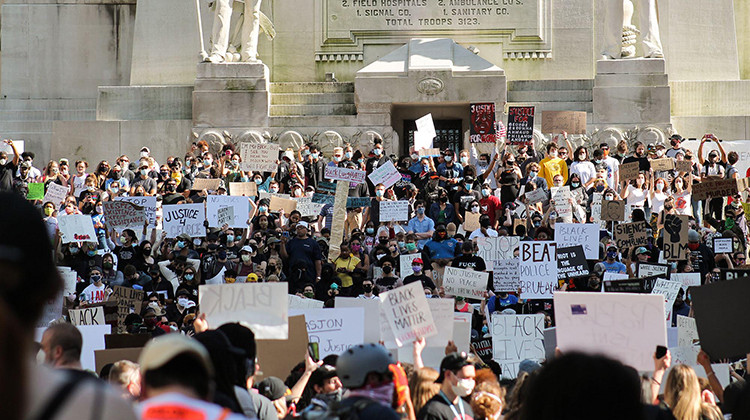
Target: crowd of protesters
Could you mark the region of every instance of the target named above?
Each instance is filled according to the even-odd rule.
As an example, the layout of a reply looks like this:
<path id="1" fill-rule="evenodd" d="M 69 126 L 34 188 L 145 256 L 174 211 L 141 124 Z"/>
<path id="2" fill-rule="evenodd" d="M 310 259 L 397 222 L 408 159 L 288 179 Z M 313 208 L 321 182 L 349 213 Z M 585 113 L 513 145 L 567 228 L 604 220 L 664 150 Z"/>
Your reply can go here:
<path id="1" fill-rule="evenodd" d="M 553 188 L 570 187 L 572 223 L 599 223 L 602 228 L 599 260 L 588 260 L 591 276 L 569 279 L 559 288 L 570 291 L 600 291 L 604 272 L 634 275 L 635 262 L 658 262 L 663 243 L 665 214 L 689 215 L 688 258 L 670 262 L 672 272 L 700 272 L 702 284 L 718 281 L 720 269 L 745 267 L 748 232 L 743 193 L 700 201 L 692 197 L 692 187 L 711 176 L 739 180 L 737 152 L 725 150 L 714 136 L 705 135 L 697 152 L 681 148 L 681 137 L 675 135 L 665 144 L 620 143 L 573 147 L 566 136 L 537 150 L 527 145 L 471 145 L 468 150 L 441 150 L 439 156 L 422 156 L 412 149 L 407 156 L 388 155 L 377 140 L 367 151 L 346 144 L 325 155 L 315 143 L 281 153 L 274 173 L 244 172 L 238 146 L 229 143 L 213 151 L 204 141 L 193 144 L 185 154 L 157 162 L 145 146 L 138 157 L 121 156 L 98 163 L 57 159 L 40 166 L 32 152 L 0 154 L 0 265 L 3 377 L 0 395 L 7 418 L 127 418 L 158 419 L 306 418 L 427 419 L 675 418 L 689 420 L 750 416 L 742 372 L 733 372 L 738 381 L 724 389 L 712 373 L 709 356 L 702 352 L 695 363 L 704 366 L 708 378 L 699 378 L 691 367 L 678 365 L 665 375 L 671 356 L 654 357 L 654 373 L 644 379 L 620 362 L 598 356 L 563 354 L 542 364 L 526 360 L 515 380 L 503 380 L 500 366 L 473 354 L 459 353 L 451 342 L 438 371 L 422 365 L 420 354 L 425 341 L 414 341 L 414 364 L 398 363 L 382 345 L 364 344 L 317 362 L 308 355 L 288 354 L 300 364 L 285 378 L 254 379 L 264 361 L 257 359 L 254 333 L 240 324 L 208 325 L 198 306 L 198 285 L 243 282 L 287 282 L 289 293 L 333 307 L 336 296 L 376 299 L 380 293 L 420 281 L 427 297 L 454 298 L 456 311 L 472 313 L 471 337 L 487 336 L 490 315 L 544 313 L 546 327 L 554 326 L 552 300 L 523 300 L 516 291 L 494 291 L 491 280 L 483 301 L 447 295 L 441 281 L 445 266 L 491 272 L 493 265 L 476 254 L 480 237 L 517 236 L 523 241 L 554 240 L 555 224 L 563 222 L 552 195 Z M 125 318 L 126 332 L 152 334 L 137 363 L 122 361 L 97 374 L 112 385 L 108 388 L 80 372 L 81 335 L 64 320 L 50 325 L 38 347 L 44 367 L 28 365 L 32 332 L 44 304 L 61 291 L 57 267 L 68 267 L 77 274 L 76 292 L 65 297 L 66 310 L 107 301 L 114 285 L 145 291 L 144 309 Z M 169 238 L 159 231 L 162 204 L 204 203 L 208 194 L 228 194 L 229 182 L 255 183 L 258 192 L 306 198 L 326 191 L 325 167 L 336 166 L 371 173 L 392 160 L 402 177 L 395 185 L 351 184 L 348 197 L 369 198 L 369 206 L 349 207 L 340 215 L 329 201 L 313 216 L 271 208 L 269 197 L 250 197 L 246 229 L 206 226 L 205 236 Z M 601 222 L 592 211 L 597 194 L 604 200 L 625 200 L 629 220 L 646 222 L 649 244 L 626 250 L 616 248 L 612 222 Z M 156 226 L 120 230 L 109 227 L 102 203 L 126 196 L 156 196 Z M 62 243 L 57 217 L 72 214 L 91 215 L 97 235 L 96 241 Z M 56 184 L 70 190 L 62 204 L 27 199 L 30 183 Z M 394 200 L 408 201 L 408 221 L 382 220 L 379 203 Z M 690 171 L 654 171 L 649 161 L 664 157 L 690 162 Z M 708 245 L 713 237 L 733 238 L 733 253 L 716 255 Z M 676 314 L 691 316 L 690 290 L 681 290 L 672 310 Z M 620 179 L 620 164 L 638 162 L 640 173 L 634 180 Z M 196 178 L 221 179 L 215 191 L 192 189 Z M 412 274 L 401 275 L 400 255 L 419 254 L 411 263 Z M 530 204 L 526 193 L 543 189 L 547 199 Z M 343 224 L 343 239 L 331 244 L 335 224 Z M 478 227 L 467 231 L 467 215 L 478 215 Z M 713 141 L 719 150 L 703 155 L 704 143 Z"/>

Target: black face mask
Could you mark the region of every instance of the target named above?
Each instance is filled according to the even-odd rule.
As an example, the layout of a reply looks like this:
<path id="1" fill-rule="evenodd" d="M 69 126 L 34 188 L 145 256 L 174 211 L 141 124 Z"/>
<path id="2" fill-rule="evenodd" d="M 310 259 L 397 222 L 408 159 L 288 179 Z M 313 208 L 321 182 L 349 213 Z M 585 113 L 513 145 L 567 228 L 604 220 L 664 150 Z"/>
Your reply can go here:
<path id="1" fill-rule="evenodd" d="M 388 274 L 390 274 L 392 271 L 392 267 L 388 266 L 384 266 L 383 268 L 382 266 L 383 273 Z"/>
<path id="2" fill-rule="evenodd" d="M 388 238 L 379 238 L 379 243 L 382 245 L 387 245 L 388 241 Z"/>
<path id="3" fill-rule="evenodd" d="M 166 191 L 169 192 L 174 192 L 176 189 L 177 188 L 173 185 L 167 185 L 166 187 Z"/>
<path id="4" fill-rule="evenodd" d="M 446 196 L 442 196 L 441 195 L 440 200 L 442 203 L 446 203 L 448 201 L 448 197 Z"/>
<path id="5" fill-rule="evenodd" d="M 371 285 L 363 285 L 363 288 L 364 292 L 368 293 L 372 292 L 373 288 L 373 286 Z"/>

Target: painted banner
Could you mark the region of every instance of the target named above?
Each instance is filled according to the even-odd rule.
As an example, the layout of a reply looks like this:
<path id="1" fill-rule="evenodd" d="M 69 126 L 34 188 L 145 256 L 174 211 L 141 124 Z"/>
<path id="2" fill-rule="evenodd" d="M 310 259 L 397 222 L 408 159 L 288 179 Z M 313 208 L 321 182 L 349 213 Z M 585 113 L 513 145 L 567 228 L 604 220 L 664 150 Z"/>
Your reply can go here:
<path id="1" fill-rule="evenodd" d="M 124 323 L 125 319 L 129 314 L 134 313 L 140 314 L 141 312 L 142 303 L 145 298 L 145 292 L 142 290 L 136 290 L 129 287 L 117 286 L 112 286 L 113 293 L 109 297 L 109 301 L 116 301 L 118 306 L 117 310 L 118 324 L 118 333 L 125 333 L 125 327 Z"/>
<path id="2" fill-rule="evenodd" d="M 237 284 L 199 285 L 199 303 L 201 311 L 205 313 L 209 325 L 218 326 L 230 322 L 239 322 L 252 330 L 255 334 L 256 339 L 275 339 L 284 340 L 288 339 L 288 292 L 286 283 L 245 283 Z"/>
<path id="3" fill-rule="evenodd" d="M 400 255 L 400 278 L 403 279 L 408 276 L 413 274 L 412 265 L 413 260 L 421 257 L 421 253 L 418 252 L 413 254 L 404 254 Z"/>
<path id="4" fill-rule="evenodd" d="M 496 143 L 497 137 L 495 127 L 495 103 L 472 103 L 470 106 L 470 143 Z"/>
<path id="5" fill-rule="evenodd" d="M 662 279 L 657 279 L 657 280 L 651 292 L 652 294 L 661 295 L 664 297 L 665 305 L 665 320 L 667 321 L 671 320 L 671 315 L 674 302 L 681 287 L 681 283 Z"/>
<path id="6" fill-rule="evenodd" d="M 478 251 L 477 256 L 483 258 L 486 262 L 498 260 L 508 260 L 516 258 L 515 252 L 519 247 L 520 237 L 516 236 L 502 236 L 493 238 L 485 237 L 477 237 L 477 243 Z"/>
<path id="7" fill-rule="evenodd" d="M 254 182 L 229 182 L 229 191 L 230 195 L 235 196 L 243 196 L 252 197 L 258 195 L 257 184 Z"/>

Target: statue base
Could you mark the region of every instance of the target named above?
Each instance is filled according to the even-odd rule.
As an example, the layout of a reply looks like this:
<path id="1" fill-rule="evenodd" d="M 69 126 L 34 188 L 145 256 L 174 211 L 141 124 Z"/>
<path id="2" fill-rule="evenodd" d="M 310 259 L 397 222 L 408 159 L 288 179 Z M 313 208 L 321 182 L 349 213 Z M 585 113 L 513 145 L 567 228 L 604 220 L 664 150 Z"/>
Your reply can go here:
<path id="1" fill-rule="evenodd" d="M 268 125 L 270 103 L 269 84 L 269 71 L 267 66 L 260 61 L 252 62 L 222 63 L 218 64 L 210 63 L 199 63 L 197 67 L 197 74 L 193 96 L 193 126 L 198 127 L 246 127 L 250 126 L 263 127 Z"/>

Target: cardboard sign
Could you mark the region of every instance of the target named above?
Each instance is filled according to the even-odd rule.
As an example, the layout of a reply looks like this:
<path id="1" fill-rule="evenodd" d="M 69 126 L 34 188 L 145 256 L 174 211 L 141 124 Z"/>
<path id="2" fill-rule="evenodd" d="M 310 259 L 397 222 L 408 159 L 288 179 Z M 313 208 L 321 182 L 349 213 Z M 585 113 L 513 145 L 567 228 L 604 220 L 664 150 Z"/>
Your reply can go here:
<path id="1" fill-rule="evenodd" d="M 477 246 L 479 250 L 477 256 L 483 258 L 486 262 L 498 260 L 508 260 L 516 258 L 515 254 L 515 250 L 519 248 L 520 237 L 516 236 L 503 236 L 492 238 L 484 237 L 477 237 Z"/>
<path id="2" fill-rule="evenodd" d="M 493 314 L 491 318 L 491 328 L 493 360 L 500 364 L 503 378 L 514 379 L 517 375 L 520 362 L 527 359 L 539 362 L 543 361 L 545 357 L 544 338 L 544 314 L 522 315 L 515 315 Z"/>
<path id="3" fill-rule="evenodd" d="M 73 214 L 71 215 L 62 215 L 58 217 L 58 225 L 61 236 L 62 243 L 81 242 L 97 242 L 97 237 L 93 225 L 92 216 L 80 214 Z"/>
<path id="4" fill-rule="evenodd" d="M 379 217 L 382 222 L 399 221 L 408 221 L 408 206 L 409 202 L 405 200 L 391 201 L 387 200 L 379 201 L 380 213 Z"/>
<path id="5" fill-rule="evenodd" d="M 412 267 L 412 263 L 414 259 L 421 258 L 421 253 L 418 252 L 413 254 L 404 254 L 400 255 L 400 278 L 404 279 L 408 276 L 414 274 Z"/>
<path id="6" fill-rule="evenodd" d="M 649 263 L 643 262 L 636 262 L 636 277 L 640 278 L 649 277 L 660 277 L 664 279 L 670 279 L 670 265 L 668 264 Z"/>
<path id="7" fill-rule="evenodd" d="M 542 111 L 542 132 L 550 134 L 559 134 L 565 132 L 572 134 L 586 134 L 586 124 L 587 116 L 585 111 Z"/>
<path id="8" fill-rule="evenodd" d="M 722 281 L 736 280 L 750 275 L 750 270 L 746 269 L 728 269 L 720 268 L 720 277 Z M 697 285 L 700 286 L 700 277 Z"/>
<path id="9" fill-rule="evenodd" d="M 120 348 L 97 350 L 94 351 L 95 366 L 96 372 L 100 372 L 105 365 L 117 362 L 123 360 L 127 360 L 137 364 L 143 348 L 141 347 L 136 347 L 134 348 Z"/>
<path id="10" fill-rule="evenodd" d="M 42 200 L 45 194 L 44 183 L 27 183 L 28 191 L 26 198 L 28 200 Z"/>
<path id="11" fill-rule="evenodd" d="M 600 229 L 597 224 L 577 224 L 555 223 L 555 241 L 558 247 L 565 248 L 578 245 L 582 245 L 586 260 L 599 260 L 599 233 Z"/>
<path id="12" fill-rule="evenodd" d="M 395 338 L 395 343 L 399 347 L 420 337 L 428 338 L 437 334 L 437 328 L 433 320 L 422 286 L 420 282 L 415 282 L 381 294 L 383 305 L 382 309 Z"/>
<path id="13" fill-rule="evenodd" d="M 272 212 L 278 212 L 279 209 L 283 209 L 284 213 L 288 215 L 293 211 L 296 210 L 297 202 L 296 200 L 283 198 L 275 196 L 270 196 L 269 210 Z"/>
<path id="14" fill-rule="evenodd" d="M 745 180 L 726 179 L 715 177 L 708 177 L 697 184 L 693 184 L 692 189 L 692 197 L 695 199 L 704 199 L 718 197 L 728 197 L 738 193 L 738 191 L 744 190 L 742 186 Z"/>
<path id="15" fill-rule="evenodd" d="M 250 143 L 246 142 L 241 144 L 240 157 L 241 155 L 241 167 L 242 171 L 276 172 L 278 165 L 277 165 L 279 146 L 275 144 Z"/>
<path id="16" fill-rule="evenodd" d="M 471 143 L 495 143 L 497 139 L 495 127 L 495 103 L 474 103 L 470 105 L 470 134 L 469 138 Z"/>
<path id="17" fill-rule="evenodd" d="M 509 107 L 508 112 L 508 116 L 507 133 L 506 137 L 509 144 L 514 145 L 526 144 L 527 145 L 533 145 L 533 138 L 534 116 L 535 109 L 532 105 L 531 107 Z"/>
<path id="18" fill-rule="evenodd" d="M 683 347 L 691 347 L 696 344 L 699 344 L 699 337 L 696 322 L 694 318 L 678 315 L 677 314 L 676 323 L 678 331 L 678 346 Z"/>
<path id="19" fill-rule="evenodd" d="M 497 260 L 493 261 L 493 288 L 494 292 L 517 292 L 520 286 L 519 259 L 515 258 L 516 259 L 502 260 Z"/>
<path id="20" fill-rule="evenodd" d="M 303 360 L 307 351 L 309 341 L 306 328 L 305 317 L 301 315 L 299 316 L 293 316 L 288 318 L 289 331 L 288 338 L 283 340 L 273 339 L 258 339 L 256 334 L 257 354 L 258 362 L 261 367 L 262 375 L 256 374 L 255 380 L 260 380 L 261 377 L 268 377 L 272 376 L 281 377 L 286 377 L 296 364 Z"/>
<path id="21" fill-rule="evenodd" d="M 531 242 L 523 241 L 521 244 L 519 269 L 520 273 L 520 279 L 521 299 L 547 299 L 552 298 L 553 291 L 557 285 L 556 243 L 552 241 L 537 241 Z"/>
<path id="22" fill-rule="evenodd" d="M 479 219 L 482 214 L 476 213 L 466 212 L 464 219 L 463 227 L 466 232 L 472 232 L 480 228 Z"/>
<path id="23" fill-rule="evenodd" d="M 647 223 L 644 221 L 641 222 L 627 223 L 614 224 L 614 236 L 618 250 L 630 249 L 641 246 L 645 246 L 648 244 L 647 229 Z"/>
<path id="24" fill-rule="evenodd" d="M 557 345 L 562 352 L 578 351 L 604 354 L 642 371 L 652 371 L 654 365 L 652 356 L 657 345 L 667 346 L 666 325 L 664 321 L 664 299 L 658 295 L 649 295 L 617 293 L 565 292 L 557 292 L 554 296 L 554 307 L 556 326 Z"/>
<path id="25" fill-rule="evenodd" d="M 625 202 L 621 200 L 603 200 L 601 204 L 601 220 L 606 221 L 625 221 Z"/>
<path id="26" fill-rule="evenodd" d="M 81 309 L 70 309 L 68 310 L 70 321 L 73 325 L 104 325 L 105 323 L 103 307 L 99 306 L 100 307 L 92 307 Z"/>
<path id="27" fill-rule="evenodd" d="M 124 322 L 126 317 L 131 313 L 136 313 L 140 315 L 143 302 L 145 298 L 145 292 L 141 290 L 136 290 L 128 287 L 116 286 L 112 286 L 113 293 L 109 296 L 109 300 L 117 302 L 118 333 L 124 333 L 125 329 Z"/>
<path id="28" fill-rule="evenodd" d="M 325 204 L 315 203 L 313 202 L 311 197 L 300 197 L 294 199 L 297 203 L 296 210 L 299 211 L 302 217 L 313 217 L 317 218 Z M 369 201 L 369 197 L 367 200 Z"/>
<path id="29" fill-rule="evenodd" d="M 632 162 L 620 164 L 619 168 L 619 172 L 620 180 L 627 180 L 627 181 L 636 179 L 638 177 L 640 170 L 639 162 L 635 161 L 637 162 Z"/>
<path id="30" fill-rule="evenodd" d="M 665 320 L 671 320 L 671 314 L 674 302 L 681 287 L 681 283 L 662 279 L 657 279 L 656 283 L 650 293 L 664 296 L 665 304 Z"/>
<path id="31" fill-rule="evenodd" d="M 689 172 L 692 170 L 693 162 L 689 161 L 681 160 L 683 161 L 675 161 L 675 169 L 679 172 Z"/>
<path id="32" fill-rule="evenodd" d="M 221 179 L 207 178 L 195 178 L 192 186 L 190 190 L 197 191 L 201 191 L 205 190 L 208 192 L 213 192 L 217 191 L 220 186 L 222 181 Z"/>
<path id="33" fill-rule="evenodd" d="M 674 159 L 667 157 L 666 158 L 656 159 L 650 161 L 651 167 L 654 171 L 667 171 L 675 169 Z"/>
<path id="34" fill-rule="evenodd" d="M 336 308 L 362 308 L 364 313 L 363 342 L 377 344 L 381 339 L 381 324 L 380 319 L 381 303 L 381 299 L 365 299 L 336 296 L 334 304 Z M 390 331 L 386 322 L 385 327 Z"/>
<path id="35" fill-rule="evenodd" d="M 589 274 L 589 267 L 582 246 L 579 245 L 575 246 L 562 248 L 558 246 L 556 252 L 558 271 L 558 280 L 563 279 L 588 276 Z"/>
<path id="36" fill-rule="evenodd" d="M 333 205 L 333 213 L 331 231 L 329 243 L 330 244 L 328 256 L 329 261 L 333 262 L 340 255 L 340 245 L 342 242 L 344 235 L 344 225 L 346 218 L 346 208 L 347 196 L 349 188 L 349 182 L 337 181 L 337 186 L 336 193 Z"/>
<path id="37" fill-rule="evenodd" d="M 487 288 L 489 273 L 451 267 L 445 267 L 443 279 L 443 286 L 446 292 L 453 296 L 461 296 L 478 299 L 483 299 L 485 293 Z"/>
<path id="38" fill-rule="evenodd" d="M 727 333 L 732 327 L 741 329 L 750 324 L 750 314 L 747 310 L 747 297 L 750 292 L 750 278 L 743 278 L 736 281 L 717 282 L 690 289 L 694 313 L 702 348 L 715 360 L 726 358 L 743 358 L 750 350 L 750 335 L 739 330 L 735 333 Z"/>
<path id="39" fill-rule="evenodd" d="M 440 156 L 440 149 L 438 148 L 425 148 L 423 149 L 419 149 L 417 152 L 420 158 L 423 157 L 436 157 Z"/>
<path id="40" fill-rule="evenodd" d="M 219 195 L 210 195 L 206 197 L 206 215 L 210 227 L 221 227 L 226 223 L 231 228 L 247 228 L 247 222 L 249 215 L 249 204 L 248 197 Z M 228 211 L 224 210 L 223 220 L 219 220 L 221 209 L 231 209 L 231 213 L 227 213 Z"/>
<path id="41" fill-rule="evenodd" d="M 666 214 L 664 217 L 664 232 L 663 251 L 665 260 L 669 261 L 674 260 L 682 260 L 686 259 L 689 253 L 688 242 L 689 220 L 689 216 Z"/>
<path id="42" fill-rule="evenodd" d="M 167 234 L 167 238 L 175 238 L 180 234 L 185 233 L 192 237 L 202 237 L 206 235 L 206 228 L 204 227 L 205 215 L 205 210 L 203 202 L 198 204 L 162 205 L 163 213 L 163 229 Z"/>
<path id="43" fill-rule="evenodd" d="M 242 196 L 253 197 L 258 195 L 257 184 L 254 182 L 229 182 L 229 192 L 231 196 Z"/>
<path id="44" fill-rule="evenodd" d="M 44 196 L 43 201 L 44 203 L 49 202 L 53 203 L 58 210 L 64 201 L 70 189 L 61 186 L 53 182 L 52 182 L 47 185 L 47 190 Z"/>
<path id="45" fill-rule="evenodd" d="M 199 285 L 199 304 L 202 312 L 206 313 L 209 325 L 218 326 L 228 322 L 239 322 L 254 331 L 256 339 L 288 339 L 288 302 L 287 285 L 283 283 L 244 283 L 237 284 Z"/>
<path id="46" fill-rule="evenodd" d="M 145 215 L 149 222 L 149 226 L 155 228 L 156 226 L 156 209 L 157 201 L 155 196 L 138 196 L 134 197 L 116 197 L 113 201 L 125 201 L 131 203 L 144 209 Z"/>
<path id="47" fill-rule="evenodd" d="M 127 201 L 106 201 L 102 203 L 107 224 L 112 227 L 119 227 L 123 228 L 144 226 L 143 225 L 146 221 L 145 209 Z"/>
<path id="48" fill-rule="evenodd" d="M 718 238 L 714 237 L 713 240 L 713 248 L 715 254 L 724 253 L 733 253 L 733 238 Z"/>
<path id="49" fill-rule="evenodd" d="M 318 309 L 291 310 L 290 315 L 304 314 L 309 343 L 318 343 L 320 359 L 332 354 L 338 355 L 355 346 L 364 343 L 364 308 L 322 308 Z"/>
<path id="50" fill-rule="evenodd" d="M 326 165 L 324 170 L 325 178 L 332 180 L 348 181 L 351 184 L 357 185 L 363 183 L 365 180 L 366 172 L 359 170 Z"/>
<path id="51" fill-rule="evenodd" d="M 373 185 L 377 185 L 381 183 L 387 188 L 393 185 L 401 179 L 401 175 L 393 164 L 389 159 L 386 163 L 379 167 L 370 174 L 368 178 L 372 183 Z"/>
<path id="52" fill-rule="evenodd" d="M 543 202 L 547 200 L 547 194 L 544 190 L 540 189 L 534 189 L 536 190 L 529 191 L 524 194 L 530 204 L 534 204 L 539 202 Z"/>

